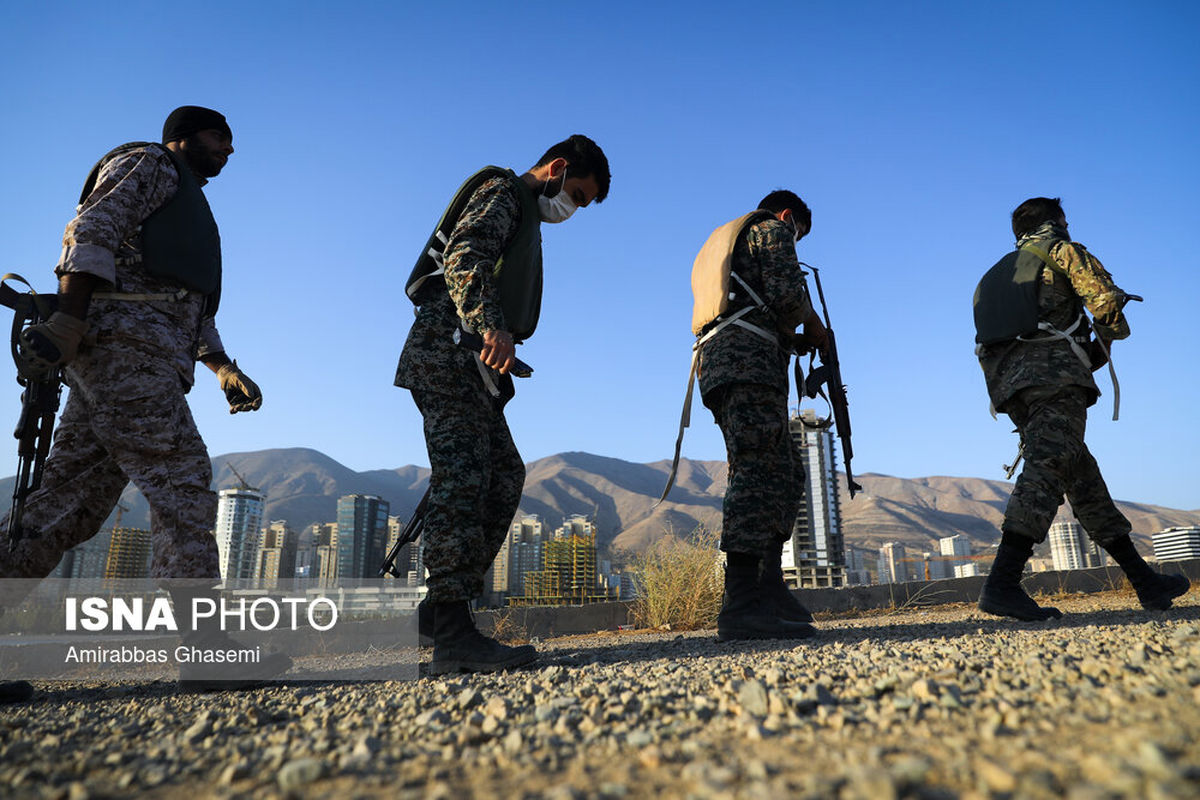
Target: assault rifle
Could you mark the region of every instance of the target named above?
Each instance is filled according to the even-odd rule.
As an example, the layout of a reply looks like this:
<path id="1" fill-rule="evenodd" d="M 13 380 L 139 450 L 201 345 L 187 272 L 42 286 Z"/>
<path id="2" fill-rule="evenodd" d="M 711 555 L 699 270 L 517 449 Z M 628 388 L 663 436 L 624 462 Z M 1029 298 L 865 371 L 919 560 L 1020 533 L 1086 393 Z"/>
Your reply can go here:
<path id="1" fill-rule="evenodd" d="M 26 293 L 17 292 L 5 282 L 11 279 L 30 286 L 22 276 L 10 273 L 0 277 L 0 304 L 15 310 L 11 338 L 11 352 L 18 369 L 17 381 L 24 389 L 21 396 L 22 409 L 14 435 L 18 440 L 18 469 L 8 527 L 9 550 L 14 550 L 17 542 L 23 536 L 22 519 L 26 498 L 40 487 L 44 465 L 50 449 L 54 422 L 60 404 L 62 371 L 58 367 L 43 375 L 30 375 L 18 351 L 19 336 L 26 327 L 47 320 L 57 307 L 57 295 L 40 295 L 31 289 Z"/>
<path id="2" fill-rule="evenodd" d="M 852 499 L 862 488 L 853 478 L 851 462 L 853 456 L 850 420 L 846 390 L 841 374 L 835 337 L 817 268 L 800 261 L 800 264 L 812 270 L 822 309 L 827 338 L 827 344 L 820 354 L 821 365 L 814 369 L 810 358 L 810 371 L 805 381 L 804 392 L 810 399 L 821 395 L 829 403 L 838 436 L 842 443 L 843 459 L 849 494 Z M 828 387 L 828 395 L 822 389 L 822 385 Z"/>
<path id="3" fill-rule="evenodd" d="M 431 489 L 427 488 L 407 524 L 387 554 L 378 572 L 379 578 L 389 574 L 397 578 L 404 577 L 395 563 L 401 548 L 417 539 L 422 534 Z M 482 349 L 483 341 L 480 335 L 464 331 L 460 329 L 455 330 L 453 337 L 456 345 L 478 353 Z M 524 378 L 532 376 L 533 368 L 521 360 L 514 358 L 514 363 L 510 371 L 515 376 Z"/>
<path id="4" fill-rule="evenodd" d="M 397 567 L 395 563 L 401 548 L 417 539 L 423 530 L 431 488 L 427 488 L 408 523 L 388 553 L 379 570 L 379 578 L 390 574 L 397 579 L 405 577 Z"/>

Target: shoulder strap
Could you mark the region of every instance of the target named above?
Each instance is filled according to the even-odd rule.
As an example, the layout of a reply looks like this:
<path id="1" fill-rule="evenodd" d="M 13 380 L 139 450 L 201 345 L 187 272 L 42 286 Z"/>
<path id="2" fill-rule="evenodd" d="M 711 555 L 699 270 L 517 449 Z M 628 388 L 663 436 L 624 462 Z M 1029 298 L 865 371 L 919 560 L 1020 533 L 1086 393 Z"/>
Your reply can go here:
<path id="1" fill-rule="evenodd" d="M 406 283 L 405 289 L 407 296 L 415 302 L 419 291 L 428 279 L 444 274 L 444 253 L 451 234 L 471 196 L 483 183 L 492 178 L 509 176 L 510 170 L 495 166 L 487 166 L 468 177 L 455 193 L 425 245 Z"/>
<path id="2" fill-rule="evenodd" d="M 1019 249 L 1025 250 L 1035 255 L 1050 269 L 1056 273 L 1069 280 L 1069 276 L 1059 263 L 1045 250 L 1038 246 L 1028 242 Z"/>
<path id="3" fill-rule="evenodd" d="M 137 149 L 152 147 L 157 147 L 168 153 L 170 152 L 164 145 L 150 142 L 132 142 L 118 146 L 100 158 L 92 168 L 84 184 L 78 203 L 82 205 L 94 189 L 100 172 L 106 163 L 114 158 Z"/>

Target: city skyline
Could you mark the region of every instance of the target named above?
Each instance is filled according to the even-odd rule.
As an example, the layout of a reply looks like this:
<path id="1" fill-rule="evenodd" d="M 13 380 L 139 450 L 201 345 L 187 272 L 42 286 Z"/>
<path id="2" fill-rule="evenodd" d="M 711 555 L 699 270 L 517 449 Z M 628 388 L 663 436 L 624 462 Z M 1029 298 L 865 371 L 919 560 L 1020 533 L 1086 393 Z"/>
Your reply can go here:
<path id="1" fill-rule="evenodd" d="M 1000 477 L 1017 446 L 1008 421 L 991 421 L 973 343 L 970 297 L 978 278 L 1013 245 L 1007 216 L 1027 196 L 1062 196 L 1072 230 L 1128 290 L 1147 298 L 1129 309 L 1133 335 L 1114 349 L 1122 390 L 1121 422 L 1109 422 L 1110 384 L 1089 422 L 1089 441 L 1114 496 L 1176 508 L 1200 508 L 1188 455 L 1200 449 L 1200 426 L 1187 424 L 1200 376 L 1190 368 L 1191 299 L 1200 295 L 1200 275 L 1189 263 L 1200 247 L 1200 154 L 1194 146 L 1200 56 L 1191 38 L 1200 20 L 1197 4 L 1059 3 L 1042 10 L 1039 24 L 1068 31 L 1102 56 L 1047 67 L 1038 37 L 1013 35 L 1016 7 L 1006 4 L 772 4 L 769 26 L 737 15 L 689 13 L 683 26 L 673 5 L 614 3 L 610 23 L 594 25 L 585 6 L 556 9 L 559 29 L 589 31 L 597 58 L 532 82 L 479 80 L 495 72 L 488 42 L 520 39 L 544 19 L 538 10 L 467 1 L 456 25 L 464 46 L 448 64 L 435 37 L 416 37 L 399 53 L 393 43 L 402 32 L 436 29 L 444 12 L 435 5 L 364 2 L 313 13 L 281 14 L 271 5 L 216 2 L 210 15 L 167 6 L 139 16 L 145 59 L 173 68 L 141 75 L 138 92 L 124 92 L 128 65 L 110 55 L 126 19 L 100 4 L 62 13 L 55 4 L 10 4 L 1 12 L 9 44 L 0 55 L 7 113 L 0 146 L 13 154 L 0 204 L 7 231 L 4 268 L 49 291 L 63 233 L 88 168 L 122 141 L 155 139 L 169 110 L 187 102 L 219 108 L 230 120 L 236 153 L 205 191 L 221 229 L 225 284 L 218 323 L 224 344 L 265 393 L 261 411 L 230 416 L 213 376 L 202 370 L 188 401 L 211 453 L 310 445 L 361 471 L 427 462 L 419 413 L 391 378 L 412 317 L 402 290 L 407 272 L 456 186 L 484 163 L 527 169 L 551 143 L 580 131 L 604 147 L 614 170 L 610 197 L 561 225 L 545 226 L 545 294 L 539 331 L 517 353 L 535 368 L 505 412 L 526 461 L 568 451 L 596 452 L 645 464 L 670 456 L 691 353 L 689 266 L 708 233 L 779 186 L 794 189 L 813 209 L 813 229 L 797 249 L 801 259 L 820 268 L 852 405 L 856 473 Z M 339 364 L 339 397 L 353 397 L 353 407 L 314 401 L 310 373 L 284 354 L 301 352 L 319 364 Z M 725 450 L 717 427 L 697 419 L 684 443 L 684 456 L 718 460 Z M 1073 122 L 1068 135 L 1035 135 L 1025 111 L 1035 86 L 1037 104 Z M 580 315 L 620 308 L 617 328 L 595 355 L 593 326 Z M 713 87 L 736 87 L 745 95 L 739 107 L 772 112 L 713 113 Z M 770 79 L 760 71 L 763 52 L 790 59 L 789 77 Z M 384 137 L 388 168 L 347 144 Z M 498 121 L 486 131 L 455 123 L 465 106 Z M 0 428 L 15 428 L 20 394 L 0 401 Z M 334 334 L 312 322 L 336 308 L 352 310 Z M 426 75 L 439 62 L 453 93 L 432 92 Z M 287 130 L 299 114 L 317 124 L 312 136 Z M 553 114 L 528 114 L 548 96 L 564 98 Z M 686 207 L 664 212 L 663 194 L 686 196 Z M 938 30 L 939 48 L 919 46 Z M 66 47 L 72 59 L 45 58 Z M 914 415 L 938 424 L 912 426 Z"/>

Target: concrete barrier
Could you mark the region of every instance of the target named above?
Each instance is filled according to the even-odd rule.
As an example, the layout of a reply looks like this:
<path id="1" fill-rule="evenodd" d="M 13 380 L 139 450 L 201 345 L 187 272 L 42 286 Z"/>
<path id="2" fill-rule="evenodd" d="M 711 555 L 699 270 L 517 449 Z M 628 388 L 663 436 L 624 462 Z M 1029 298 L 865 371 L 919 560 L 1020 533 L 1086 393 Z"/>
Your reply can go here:
<path id="1" fill-rule="evenodd" d="M 977 600 L 985 577 L 972 577 L 826 589 L 803 589 L 795 593 L 812 612 L 844 613 L 906 607 L 918 607 L 962 602 L 973 603 Z M 631 623 L 630 602 L 609 602 L 580 606 L 517 607 L 477 612 L 476 617 L 480 629 L 489 633 L 499 627 L 530 637 L 545 638 L 616 630 Z M 1080 570 L 1040 572 L 1026 575 L 1022 583 L 1030 594 L 1093 593 L 1118 589 L 1126 585 L 1120 567 L 1110 566 Z M 1153 565 L 1160 571 L 1185 574 L 1192 581 L 1200 581 L 1200 559 Z"/>

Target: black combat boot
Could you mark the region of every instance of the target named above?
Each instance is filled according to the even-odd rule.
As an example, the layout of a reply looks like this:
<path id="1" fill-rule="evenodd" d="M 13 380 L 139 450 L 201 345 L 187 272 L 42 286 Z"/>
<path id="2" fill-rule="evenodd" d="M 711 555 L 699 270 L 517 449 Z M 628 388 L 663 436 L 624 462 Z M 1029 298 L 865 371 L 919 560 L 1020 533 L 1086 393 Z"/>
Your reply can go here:
<path id="1" fill-rule="evenodd" d="M 727 553 L 728 562 L 725 571 L 725 590 L 721 609 L 717 621 L 719 641 L 754 639 L 796 639 L 813 637 L 817 630 L 807 623 L 786 621 L 776 614 L 774 604 L 767 601 L 760 580 L 761 559 L 753 554 Z"/>
<path id="2" fill-rule="evenodd" d="M 760 577 L 763 593 L 768 605 L 780 619 L 788 622 L 813 623 L 813 617 L 807 608 L 803 606 L 786 584 L 783 576 L 781 564 L 783 544 L 771 547 L 765 552 Z"/>
<path id="3" fill-rule="evenodd" d="M 1136 592 L 1140 603 L 1145 610 L 1165 610 L 1171 607 L 1173 599 L 1183 595 L 1190 590 L 1190 582 L 1187 577 L 1177 574 L 1164 574 L 1156 572 L 1147 564 L 1137 551 L 1128 534 L 1102 545 L 1119 565 Z"/>
<path id="4" fill-rule="evenodd" d="M 432 604 L 433 618 L 433 652 L 429 672 L 435 675 L 462 672 L 495 672 L 526 665 L 536 660 L 538 656 L 536 649 L 531 645 L 513 647 L 504 645 L 480 633 L 476 627 L 467 600 L 456 601 Z"/>
<path id="5" fill-rule="evenodd" d="M 417 611 L 418 643 L 420 647 L 432 647 L 434 643 L 434 615 L 432 606 L 427 597 L 418 602 Z"/>
<path id="6" fill-rule="evenodd" d="M 31 684 L 26 681 L 0 681 L 0 705 L 25 702 L 31 698 L 34 690 Z"/>
<path id="7" fill-rule="evenodd" d="M 989 575 L 984 585 L 978 604 L 979 609 L 989 614 L 1012 617 L 1024 621 L 1037 621 L 1062 617 L 1061 611 L 1053 607 L 1040 607 L 1021 587 L 1021 576 L 1025 565 L 1032 554 L 1034 542 L 1027 537 L 1004 532 Z"/>

